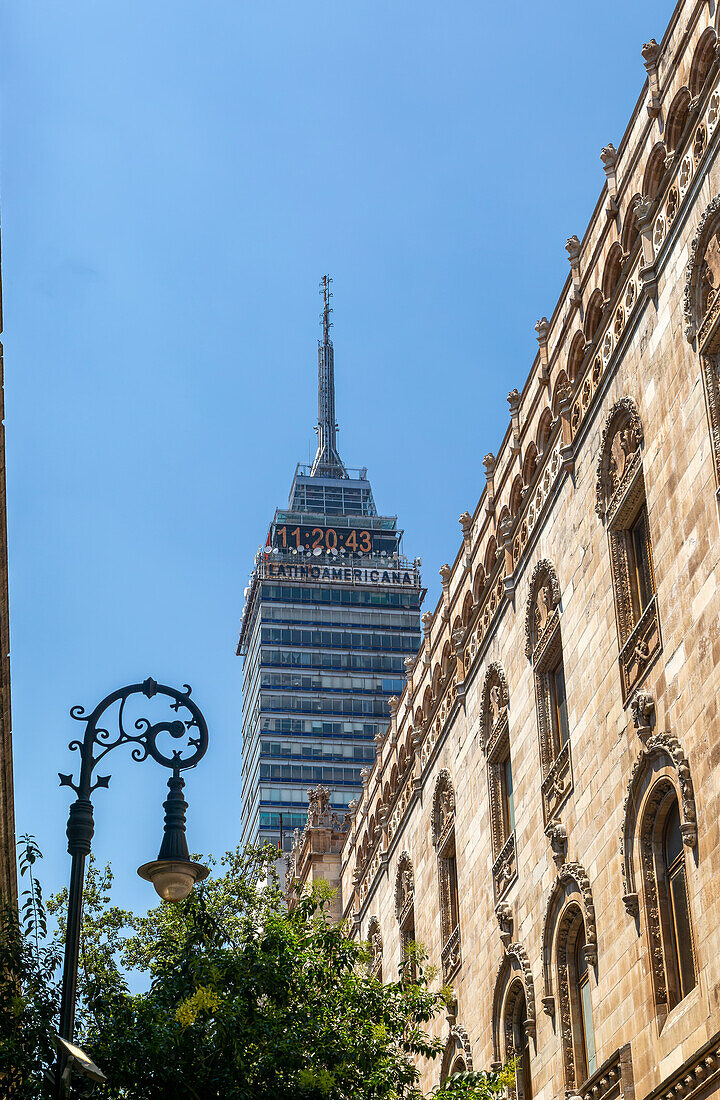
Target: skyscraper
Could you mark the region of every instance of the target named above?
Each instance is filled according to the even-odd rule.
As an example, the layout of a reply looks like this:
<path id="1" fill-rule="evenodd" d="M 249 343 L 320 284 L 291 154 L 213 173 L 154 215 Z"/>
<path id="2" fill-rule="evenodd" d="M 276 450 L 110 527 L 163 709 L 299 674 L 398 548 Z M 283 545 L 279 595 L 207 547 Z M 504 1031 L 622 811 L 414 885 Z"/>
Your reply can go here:
<path id="1" fill-rule="evenodd" d="M 400 693 L 404 683 L 404 659 L 416 655 L 420 641 L 420 608 L 423 595 L 418 559 L 410 563 L 402 554 L 402 534 L 395 516 L 378 516 L 366 469 L 347 469 L 339 456 L 336 439 L 333 344 L 330 339 L 330 279 L 325 275 L 320 286 L 323 296 L 323 337 L 318 346 L 318 448 L 312 465 L 296 467 L 287 508 L 276 510 L 263 548 L 258 553 L 246 593 L 238 649 L 243 658 L 242 840 L 262 839 L 289 848 L 293 829 L 305 824 L 308 786 L 321 783 L 331 790 L 331 805 L 341 813 L 360 792 L 362 767 L 370 767 L 375 755 L 375 738 L 389 722 L 389 698 Z"/>

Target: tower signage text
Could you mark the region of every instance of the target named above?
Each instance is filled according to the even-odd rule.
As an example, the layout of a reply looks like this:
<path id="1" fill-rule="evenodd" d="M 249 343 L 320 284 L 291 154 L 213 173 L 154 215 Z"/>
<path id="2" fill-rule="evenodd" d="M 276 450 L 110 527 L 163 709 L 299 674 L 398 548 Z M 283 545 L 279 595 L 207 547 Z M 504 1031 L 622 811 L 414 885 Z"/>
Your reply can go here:
<path id="1" fill-rule="evenodd" d="M 340 566 L 302 565 L 275 563 L 264 563 L 263 574 L 267 578 L 308 580 L 330 582 L 362 583 L 417 587 L 420 579 L 413 570 L 404 569 L 396 570 Z"/>

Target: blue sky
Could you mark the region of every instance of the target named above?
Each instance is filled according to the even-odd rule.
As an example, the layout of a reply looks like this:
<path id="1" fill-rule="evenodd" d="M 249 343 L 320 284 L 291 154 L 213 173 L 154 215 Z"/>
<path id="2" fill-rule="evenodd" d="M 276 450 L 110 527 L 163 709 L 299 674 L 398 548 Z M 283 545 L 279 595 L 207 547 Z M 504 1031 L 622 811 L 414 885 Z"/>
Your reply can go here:
<path id="1" fill-rule="evenodd" d="M 475 0 L 420 1 L 176 0 L 36 0 L 3 8 L 1 191 L 13 697 L 17 829 L 35 833 L 46 855 L 45 884 L 57 889 L 70 871 L 64 836 L 69 791 L 58 787 L 57 773 L 78 766 L 66 743 L 78 732 L 67 711 L 76 702 L 92 707 L 110 690 L 149 676 L 173 684 L 190 683 L 210 725 L 211 749 L 188 781 L 190 844 L 197 850 L 221 852 L 239 839 L 241 665 L 235 649 L 247 573 L 274 509 L 286 500 L 296 461 L 306 461 L 316 418 L 317 283 L 326 270 L 334 276 L 334 337 L 340 453 L 349 465 L 368 465 L 378 508 L 399 515 L 407 553 L 423 557 L 429 607 L 438 599 L 438 567 L 457 553 L 460 512 L 474 507 L 483 485 L 482 457 L 496 448 L 508 422 L 507 392 L 522 385 L 537 347 L 533 323 L 552 310 L 568 270 L 564 240 L 583 231 L 604 180 L 598 152 L 609 140 L 618 143 L 644 80 L 641 43 L 662 35 L 673 6 L 669 0 L 511 5 Z M 134 869 L 157 854 L 167 773 L 120 750 L 110 756 L 111 790 L 96 793 L 95 854 L 114 863 L 117 902 L 141 910 L 154 897 Z"/>

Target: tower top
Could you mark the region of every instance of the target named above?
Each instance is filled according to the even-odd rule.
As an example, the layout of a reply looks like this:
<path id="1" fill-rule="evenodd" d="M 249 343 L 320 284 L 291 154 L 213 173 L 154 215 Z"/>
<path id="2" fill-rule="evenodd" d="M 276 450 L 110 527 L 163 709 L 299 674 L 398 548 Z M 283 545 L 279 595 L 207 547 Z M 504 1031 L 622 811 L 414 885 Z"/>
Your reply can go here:
<path id="1" fill-rule="evenodd" d="M 330 305 L 330 300 L 333 296 L 330 287 L 333 281 L 331 277 L 327 274 L 322 277 L 320 285 L 320 293 L 323 297 L 322 325 L 323 327 L 323 344 L 330 344 L 329 330 L 332 325 L 329 316 L 333 311 Z"/>
<path id="2" fill-rule="evenodd" d="M 324 275 L 320 284 L 320 293 L 323 299 L 322 323 L 323 331 L 323 340 L 318 342 L 318 423 L 316 429 L 318 436 L 318 445 L 316 455 L 311 468 L 311 476 L 330 478 L 347 478 L 347 472 L 341 460 L 337 449 L 336 436 L 338 428 L 335 418 L 334 352 L 329 333 L 331 325 L 330 316 L 332 309 L 330 305 L 332 278 L 328 275 Z"/>

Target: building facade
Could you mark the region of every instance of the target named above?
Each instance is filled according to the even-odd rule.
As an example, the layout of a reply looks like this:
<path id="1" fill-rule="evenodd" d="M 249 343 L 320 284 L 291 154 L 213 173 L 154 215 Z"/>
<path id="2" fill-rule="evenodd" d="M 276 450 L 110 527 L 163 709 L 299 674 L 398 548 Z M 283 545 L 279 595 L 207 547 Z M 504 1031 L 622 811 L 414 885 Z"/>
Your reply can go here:
<path id="1" fill-rule="evenodd" d="M 402 535 L 395 516 L 378 516 L 366 470 L 348 470 L 339 457 L 336 441 L 333 346 L 329 336 L 330 280 L 324 277 L 323 339 L 318 346 L 319 378 L 318 450 L 312 467 L 297 467 L 287 508 L 276 510 L 264 548 L 259 552 L 246 594 L 238 651 L 243 657 L 243 731 L 242 840 L 265 840 L 290 849 L 293 830 L 305 824 L 308 786 L 322 783 L 329 789 L 333 808 L 343 812 L 362 790 L 362 770 L 370 767 L 389 716 L 388 700 L 403 690 L 406 659 L 416 656 L 420 641 L 420 609 L 423 593 L 418 561 L 410 562 L 402 555 Z"/>
<path id="2" fill-rule="evenodd" d="M 554 311 L 535 325 L 539 347 L 524 387 L 509 394 L 509 426 L 496 454 L 487 454 L 480 502 L 460 519 L 463 534 L 453 563 L 442 568 L 442 598 L 425 621 L 424 638 L 358 801 L 344 825 L 314 812 L 294 850 L 290 868 L 300 883 L 331 869 L 340 883 L 339 908 L 357 934 L 372 942 L 375 973 L 395 978 L 407 939 L 418 939 L 455 992 L 445 1020 L 436 1025 L 446 1040 L 444 1064 L 424 1066 L 428 1086 L 459 1067 L 491 1067 L 518 1057 L 516 1097 L 663 1100 L 707 1097 L 720 1093 L 720 516 L 720 72 L 717 4 L 680 0 L 663 39 L 642 46 L 646 82 L 622 140 L 601 150 L 604 184 L 589 226 L 567 242 L 570 273 Z"/>

